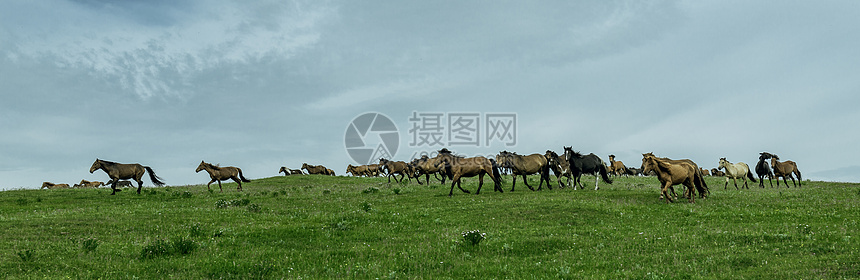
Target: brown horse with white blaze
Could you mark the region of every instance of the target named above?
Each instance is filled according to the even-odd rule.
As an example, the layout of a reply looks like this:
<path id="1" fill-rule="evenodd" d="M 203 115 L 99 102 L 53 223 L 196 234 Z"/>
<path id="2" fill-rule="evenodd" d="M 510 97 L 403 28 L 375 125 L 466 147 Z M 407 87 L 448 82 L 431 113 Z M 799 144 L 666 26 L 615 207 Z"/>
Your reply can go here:
<path id="1" fill-rule="evenodd" d="M 141 165 L 136 163 L 134 164 L 124 164 L 96 159 L 90 169 L 90 173 L 100 169 L 107 173 L 113 183 L 111 185 L 112 191 L 111 195 L 113 195 L 117 192 L 116 183 L 120 180 L 134 179 L 138 184 L 137 194 L 140 194 L 142 187 L 143 181 L 141 180 L 144 173 L 149 173 L 150 178 L 154 185 L 161 187 L 165 184 L 160 177 L 158 177 L 150 167 Z"/>
<path id="2" fill-rule="evenodd" d="M 243 177 L 241 169 L 237 167 L 227 166 L 229 167 L 222 167 L 201 161 L 195 171 L 199 173 L 200 171 L 205 170 L 209 173 L 211 179 L 209 183 L 207 183 L 207 189 L 211 190 L 210 185 L 214 182 L 218 182 L 220 191 L 223 192 L 221 181 L 224 180 L 231 179 L 238 184 L 237 190 L 242 190 L 241 182 L 252 182 L 244 177 Z"/>

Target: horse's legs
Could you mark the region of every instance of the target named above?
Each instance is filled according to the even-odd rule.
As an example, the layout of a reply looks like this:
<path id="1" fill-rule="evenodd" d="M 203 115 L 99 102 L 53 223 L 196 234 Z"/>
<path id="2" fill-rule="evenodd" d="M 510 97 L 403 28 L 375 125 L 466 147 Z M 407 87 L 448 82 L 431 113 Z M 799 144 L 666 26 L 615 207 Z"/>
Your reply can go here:
<path id="1" fill-rule="evenodd" d="M 120 179 L 113 179 L 112 177 L 113 182 L 111 184 L 112 191 L 111 195 L 115 195 L 115 194 L 117 191 L 116 186 L 119 180 Z"/>
<path id="2" fill-rule="evenodd" d="M 241 182 L 237 176 L 231 176 L 230 179 L 231 179 L 237 183 L 238 185 L 237 190 L 242 190 Z"/>
<path id="3" fill-rule="evenodd" d="M 218 184 L 219 184 L 219 188 L 220 192 L 223 192 L 222 183 L 221 185 L 221 180 L 217 180 Z"/>
<path id="4" fill-rule="evenodd" d="M 670 187 L 671 189 L 671 182 L 669 182 L 667 181 L 663 186 L 661 190 L 661 194 L 666 198 L 666 203 L 674 202 L 673 201 L 671 197 L 670 198 L 668 191 Z"/>
<path id="5" fill-rule="evenodd" d="M 695 201 L 695 196 L 693 193 L 694 188 L 694 184 L 693 183 L 688 181 L 689 182 L 685 182 L 684 185 L 689 191 L 690 189 L 690 195 L 688 198 L 688 199 L 690 203 L 694 203 Z"/>
<path id="6" fill-rule="evenodd" d="M 595 177 L 595 189 L 593 190 L 597 190 L 599 189 L 599 185 L 598 185 L 600 177 L 600 176 L 596 174 Z"/>
<path id="7" fill-rule="evenodd" d="M 213 179 L 208 183 L 207 184 L 207 189 L 210 190 L 211 190 L 210 186 L 211 184 L 212 183 L 216 181 L 217 180 Z"/>
<path id="8" fill-rule="evenodd" d="M 143 182 L 142 180 L 138 178 L 134 180 L 138 183 L 138 187 L 137 192 L 139 195 L 141 192 Z"/>
<path id="9" fill-rule="evenodd" d="M 516 177 L 517 175 L 512 173 L 513 182 L 512 183 L 512 189 L 509 191 L 513 192 L 515 188 L 516 182 Z"/>
<path id="10" fill-rule="evenodd" d="M 479 174 L 479 185 L 475 194 L 477 195 L 479 194 L 483 184 L 483 180 L 484 174 L 482 173 L 483 174 Z"/>
<path id="11" fill-rule="evenodd" d="M 527 177 L 524 173 L 522 176 L 522 178 L 524 183 L 530 190 L 535 191 L 535 189 L 528 184 L 527 181 Z"/>

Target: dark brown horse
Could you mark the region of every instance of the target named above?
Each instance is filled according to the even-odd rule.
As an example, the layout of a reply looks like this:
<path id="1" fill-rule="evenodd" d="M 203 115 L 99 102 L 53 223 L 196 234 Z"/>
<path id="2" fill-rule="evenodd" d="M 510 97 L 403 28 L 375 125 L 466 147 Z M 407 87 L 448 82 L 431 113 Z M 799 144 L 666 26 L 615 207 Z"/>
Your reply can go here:
<path id="1" fill-rule="evenodd" d="M 572 185 L 572 173 L 570 167 L 569 162 L 561 157 L 553 151 L 547 150 L 544 155 L 547 159 L 550 168 L 556 176 L 560 188 L 564 188 L 563 180 L 562 182 L 561 177 L 567 177 L 567 185 Z"/>
<path id="2" fill-rule="evenodd" d="M 150 167 L 137 164 L 124 164 L 96 159 L 90 169 L 90 174 L 99 169 L 100 169 L 107 173 L 110 178 L 113 182 L 111 185 L 112 191 L 111 196 L 117 192 L 116 183 L 120 180 L 134 179 L 138 184 L 137 194 L 140 194 L 142 187 L 143 181 L 141 180 L 144 173 L 148 173 L 153 184 L 160 187 L 165 184 L 160 177 L 158 177 Z"/>
<path id="3" fill-rule="evenodd" d="M 764 188 L 763 182 L 765 177 L 767 178 L 769 182 L 771 187 L 773 187 L 772 179 L 774 175 L 767 161 L 769 159 L 773 156 L 766 152 L 762 152 L 757 163 L 755 167 L 755 171 L 760 180 L 759 183 L 761 188 Z"/>
<path id="4" fill-rule="evenodd" d="M 334 176 L 334 172 L 332 170 L 325 167 L 321 165 L 310 165 L 304 162 L 301 169 L 307 170 L 308 175 L 309 174 L 317 174 Z"/>
<path id="5" fill-rule="evenodd" d="M 392 176 L 394 176 L 396 182 L 402 181 L 405 176 L 408 175 L 408 167 L 406 162 L 400 161 L 392 161 L 382 158 L 379 161 L 380 166 L 382 166 L 388 175 L 387 175 L 389 184 Z M 399 181 L 396 176 L 396 175 L 401 175 Z"/>
<path id="6" fill-rule="evenodd" d="M 203 170 L 207 171 L 209 174 L 211 179 L 209 183 L 207 183 L 207 189 L 210 189 L 210 184 L 217 181 L 219 185 L 219 190 L 223 192 L 221 181 L 224 180 L 231 179 L 238 184 L 237 190 L 242 190 L 241 182 L 252 182 L 244 177 L 243 177 L 241 169 L 237 167 L 227 166 L 229 167 L 221 167 L 217 165 L 213 165 L 202 161 L 201 162 L 196 169 L 195 172 L 199 172 Z"/>
<path id="7" fill-rule="evenodd" d="M 452 181 L 449 197 L 453 195 L 453 189 L 455 185 L 465 193 L 471 193 L 461 187 L 461 178 L 479 176 L 479 185 L 475 195 L 480 193 L 481 188 L 483 184 L 483 178 L 486 173 L 494 182 L 494 191 L 504 192 L 501 187 L 500 175 L 497 167 L 494 161 L 481 156 L 469 158 L 452 155 L 446 148 L 438 153 L 442 160 L 439 163 L 440 166 L 445 166 L 447 174 L 450 174 Z"/>
<path id="8" fill-rule="evenodd" d="M 790 178 L 795 186 L 796 187 L 802 187 L 802 179 L 800 171 L 799 171 L 795 162 L 789 160 L 784 162 L 780 162 L 778 156 L 772 153 L 771 161 L 771 165 L 773 169 L 774 175 L 777 179 L 777 187 L 779 187 L 779 179 L 781 176 L 785 184 L 788 188 L 786 177 Z M 795 185 L 795 180 L 792 174 L 796 175 L 798 177 L 798 181 Z"/>
<path id="9" fill-rule="evenodd" d="M 694 200 L 693 190 L 703 188 L 704 180 L 698 167 L 683 161 L 678 161 L 672 162 L 672 160 L 658 158 L 651 153 L 643 154 L 642 166 L 645 172 L 651 171 L 655 171 L 661 184 L 661 196 L 665 197 L 667 203 L 674 201 L 668 192 L 671 188 L 674 195 L 673 185 L 684 184 L 691 193 L 689 197 L 689 202 L 693 204 Z"/>
<path id="10" fill-rule="evenodd" d="M 429 177 L 432 173 L 438 180 L 438 174 L 442 174 L 441 183 L 443 184 L 445 183 L 446 175 L 444 172 L 444 167 L 441 163 L 441 157 L 437 155 L 436 157 L 430 158 L 424 154 L 421 158 L 415 159 L 412 163 L 415 168 L 417 176 L 416 180 L 419 184 L 423 184 L 420 181 L 420 176 L 423 175 L 425 176 L 425 181 L 429 185 Z"/>
<path id="11" fill-rule="evenodd" d="M 529 189 L 534 190 L 527 182 L 527 175 L 536 174 L 540 175 L 539 190 L 541 190 L 543 182 L 546 181 L 549 189 L 552 189 L 549 180 L 549 165 L 545 156 L 537 153 L 526 156 L 518 155 L 519 154 L 503 151 L 496 156 L 496 161 L 499 167 L 510 168 L 513 179 L 512 187 L 511 191 L 513 192 L 515 188 L 516 180 L 517 175 L 521 175 L 524 183 Z"/>

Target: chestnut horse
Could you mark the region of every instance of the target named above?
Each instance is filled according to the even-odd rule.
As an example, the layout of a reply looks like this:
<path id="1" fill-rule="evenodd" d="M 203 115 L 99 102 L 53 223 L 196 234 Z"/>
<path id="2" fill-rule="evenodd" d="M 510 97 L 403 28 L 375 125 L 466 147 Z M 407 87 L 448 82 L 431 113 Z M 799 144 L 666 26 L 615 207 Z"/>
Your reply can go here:
<path id="1" fill-rule="evenodd" d="M 690 189 L 685 190 L 684 195 L 685 198 L 689 198 L 695 194 L 695 190 L 699 192 L 699 197 L 704 198 L 709 194 L 709 190 L 704 180 L 702 180 L 701 185 L 702 186 L 696 185 L 696 190 Z M 700 177 L 704 178 L 703 174 L 701 173 L 700 169 L 696 163 L 689 159 L 685 159 L 675 160 L 667 158 L 661 158 L 657 157 L 659 159 L 665 160 L 671 163 L 677 164 L 680 163 L 685 163 L 690 165 L 694 167 L 698 172 Z M 647 156 L 656 157 L 653 153 L 649 152 L 650 153 L 643 154 L 643 157 L 647 155 Z M 654 170 L 645 170 L 643 165 L 643 172 L 648 173 Z M 718 171 L 715 167 L 712 171 L 712 175 L 714 170 Z M 644 164 L 644 157 L 643 162 Z"/>
<path id="2" fill-rule="evenodd" d="M 609 157 L 610 163 L 609 168 L 609 172 L 615 175 L 616 176 L 623 175 L 627 176 L 628 174 L 626 166 L 624 165 L 622 161 L 616 161 L 615 159 L 615 155 L 611 154 Z"/>
<path id="3" fill-rule="evenodd" d="M 116 183 L 120 180 L 134 179 L 138 184 L 137 194 L 140 194 L 143 182 L 141 179 L 144 173 L 149 173 L 150 178 L 154 185 L 161 187 L 165 184 L 160 177 L 158 177 L 150 167 L 141 165 L 136 163 L 134 164 L 124 164 L 96 159 L 90 169 L 90 173 L 100 169 L 107 173 L 113 182 L 111 185 L 112 191 L 111 195 L 113 195 L 117 192 Z"/>
<path id="4" fill-rule="evenodd" d="M 62 183 L 63 184 L 56 184 L 49 182 L 43 182 L 43 183 L 40 189 L 46 189 L 44 188 L 51 189 L 68 189 L 70 185 L 66 184 Z"/>
<path id="5" fill-rule="evenodd" d="M 718 169 L 725 169 L 726 177 L 724 188 L 725 191 L 730 178 L 733 180 L 735 186 L 739 191 L 736 181 L 737 177 L 743 179 L 745 188 L 749 189 L 747 183 L 747 177 L 754 183 L 756 182 L 747 164 L 740 162 L 732 164 L 725 158 L 720 158 Z"/>
<path id="6" fill-rule="evenodd" d="M 310 165 L 306 163 L 303 163 L 303 165 L 301 169 L 306 169 L 308 174 L 319 174 L 324 175 L 335 176 L 334 171 L 325 167 L 321 165 Z"/>
<path id="7" fill-rule="evenodd" d="M 475 194 L 479 194 L 483 184 L 483 178 L 486 173 L 494 182 L 494 191 L 502 192 L 500 177 L 498 167 L 494 161 L 480 156 L 469 158 L 465 158 L 451 154 L 447 149 L 442 149 L 438 155 L 441 159 L 438 164 L 445 167 L 447 174 L 450 174 L 452 181 L 449 197 L 453 195 L 453 189 L 455 185 L 465 193 L 471 193 L 461 187 L 461 178 L 479 176 L 479 185 Z"/>
<path id="8" fill-rule="evenodd" d="M 668 192 L 671 189 L 674 195 L 673 185 L 683 184 L 690 191 L 689 200 L 690 204 L 694 202 L 694 189 L 702 189 L 704 185 L 704 179 L 698 167 L 683 161 L 675 161 L 656 157 L 651 153 L 643 154 L 642 166 L 645 172 L 655 171 L 661 184 L 661 196 L 665 197 L 667 203 L 674 201 Z"/>
<path id="9" fill-rule="evenodd" d="M 777 179 L 777 187 L 779 187 L 779 179 L 781 176 L 785 184 L 788 188 L 786 177 L 790 178 L 794 185 L 795 180 L 792 174 L 797 175 L 798 181 L 796 187 L 802 187 L 802 179 L 800 171 L 799 171 L 795 162 L 789 160 L 784 162 L 779 162 L 779 158 L 776 154 L 772 154 L 771 161 L 771 165 L 773 169 L 774 175 Z"/>
<path id="10" fill-rule="evenodd" d="M 549 167 L 548 162 L 545 156 L 537 153 L 526 156 L 518 155 L 519 154 L 503 151 L 495 157 L 499 167 L 510 168 L 513 179 L 512 187 L 511 191 L 513 192 L 515 188 L 516 180 L 517 175 L 522 175 L 523 181 L 526 186 L 533 191 L 536 190 L 527 183 L 527 175 L 534 174 L 538 174 L 540 177 L 539 186 L 538 190 L 541 190 L 543 182 L 546 181 L 549 189 L 552 189 L 549 180 Z"/>
<path id="11" fill-rule="evenodd" d="M 223 192 L 223 190 L 221 182 L 222 180 L 231 179 L 238 184 L 237 190 L 242 190 L 241 182 L 252 182 L 244 177 L 243 177 L 241 169 L 237 167 L 227 166 L 229 167 L 221 167 L 217 165 L 213 165 L 202 161 L 201 162 L 196 169 L 195 172 L 199 172 L 205 169 L 209 174 L 211 179 L 209 183 L 207 183 L 207 189 L 210 189 L 210 184 L 217 181 L 218 182 L 220 191 Z"/>

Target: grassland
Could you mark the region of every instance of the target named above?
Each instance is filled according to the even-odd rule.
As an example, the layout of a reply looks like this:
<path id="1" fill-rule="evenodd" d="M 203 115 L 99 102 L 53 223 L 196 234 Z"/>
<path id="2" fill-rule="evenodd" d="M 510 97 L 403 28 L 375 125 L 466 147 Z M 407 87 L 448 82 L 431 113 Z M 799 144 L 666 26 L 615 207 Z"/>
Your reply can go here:
<path id="1" fill-rule="evenodd" d="M 7 279 L 134 279 L 313 279 L 336 278 L 365 279 L 631 279 L 839 279 L 860 277 L 860 236 L 858 232 L 860 184 L 805 182 L 803 188 L 723 189 L 722 178 L 708 178 L 712 197 L 692 203 L 666 204 L 658 198 L 656 178 L 617 178 L 613 185 L 601 184 L 600 191 L 560 189 L 533 192 L 518 184 L 516 192 L 510 192 L 510 177 L 505 184 L 506 193 L 494 193 L 490 182 L 479 195 L 466 195 L 455 189 L 454 197 L 447 197 L 449 186 L 387 183 L 383 178 L 295 176 L 257 179 L 244 185 L 245 192 L 236 192 L 234 184 L 226 184 L 224 193 L 206 191 L 205 186 L 146 188 L 140 196 L 129 189 L 111 197 L 108 190 L 17 190 L 0 192 L 0 277 Z M 477 229 L 487 237 L 475 246 L 465 240 L 460 233 Z M 475 191 L 477 180 L 468 180 L 463 187 Z M 594 176 L 583 178 L 593 184 Z"/>

